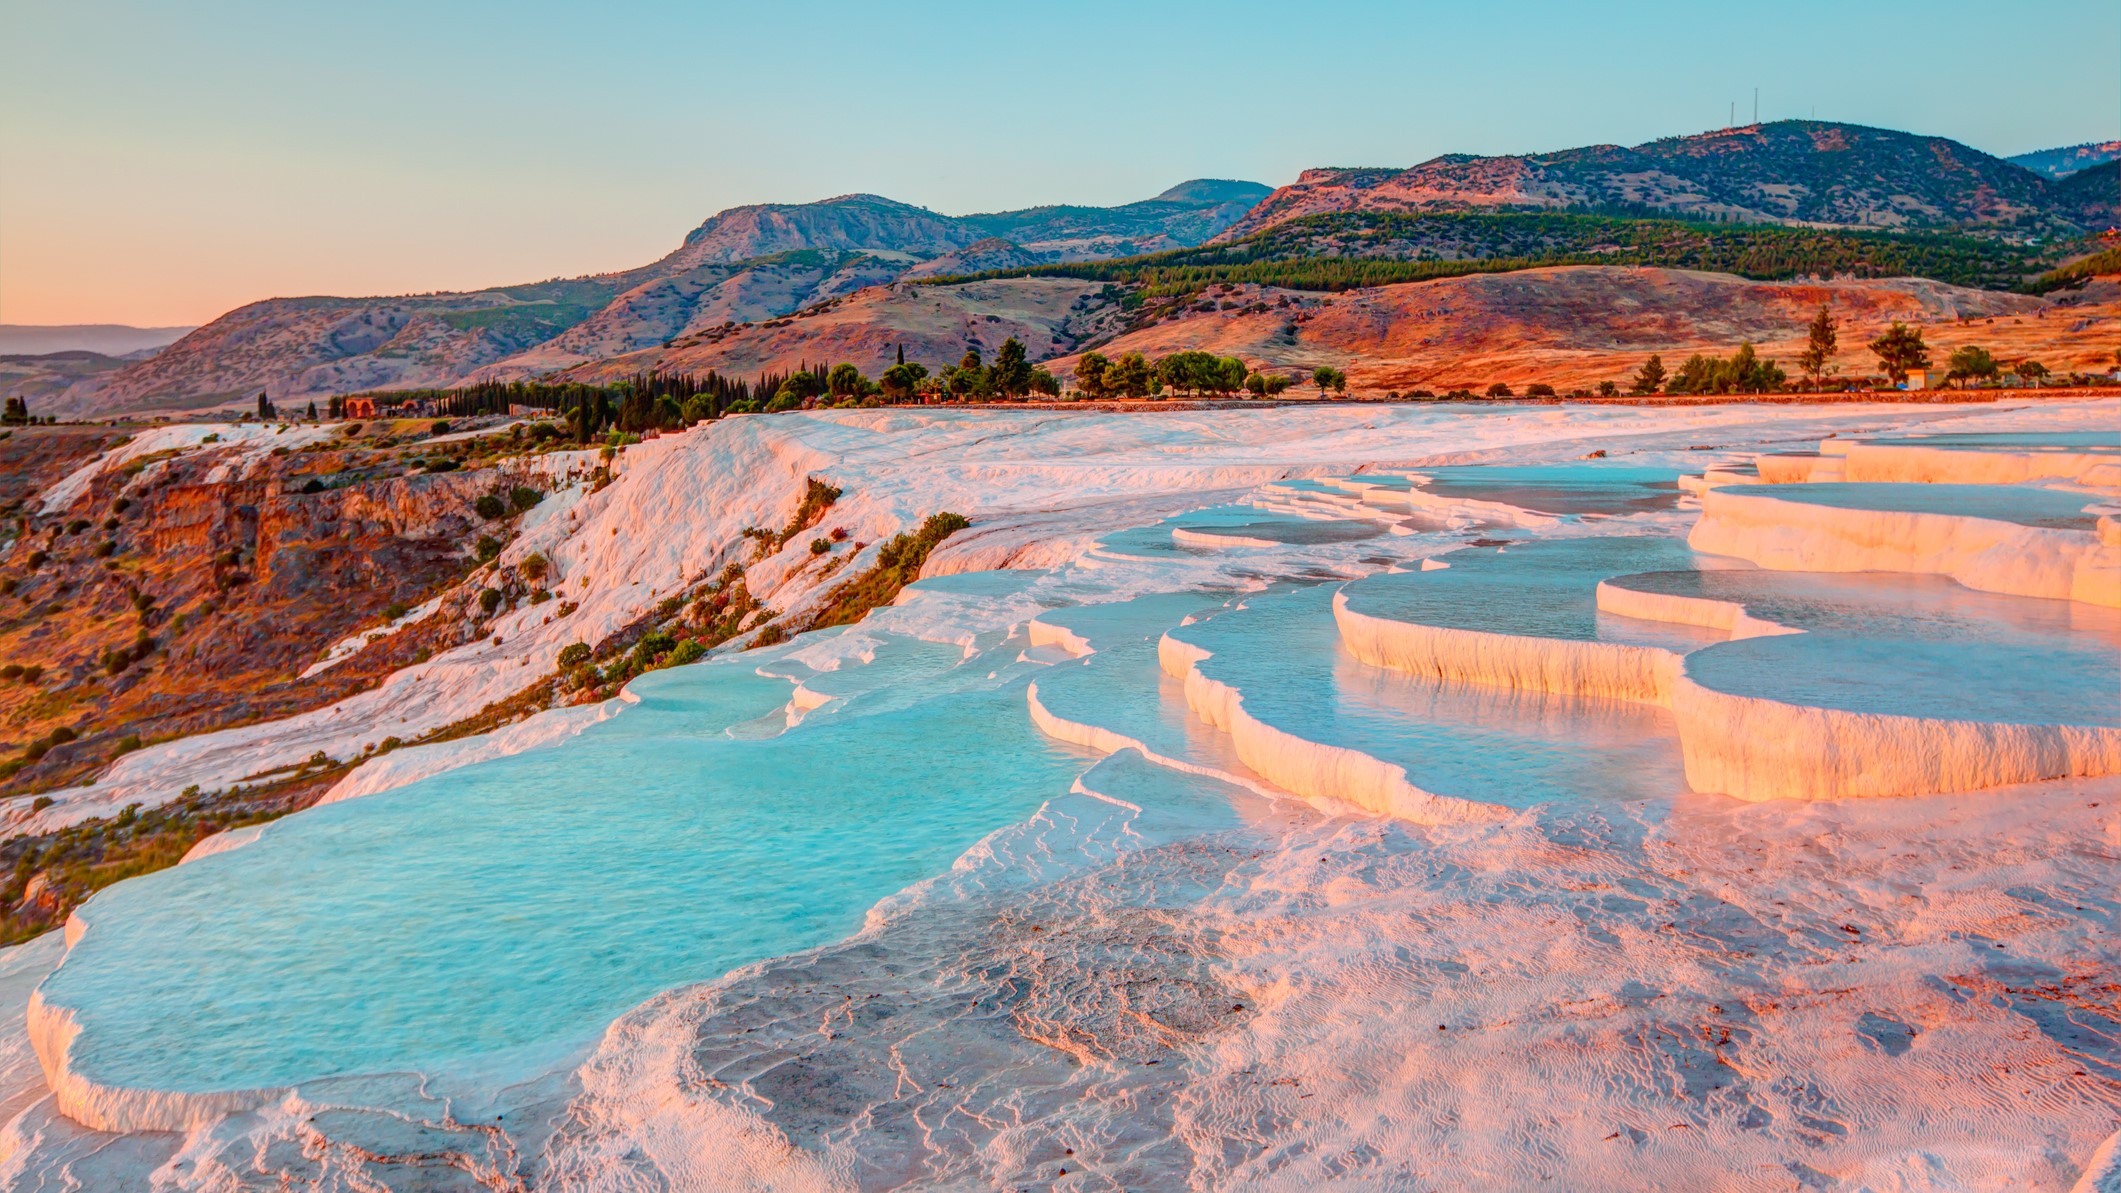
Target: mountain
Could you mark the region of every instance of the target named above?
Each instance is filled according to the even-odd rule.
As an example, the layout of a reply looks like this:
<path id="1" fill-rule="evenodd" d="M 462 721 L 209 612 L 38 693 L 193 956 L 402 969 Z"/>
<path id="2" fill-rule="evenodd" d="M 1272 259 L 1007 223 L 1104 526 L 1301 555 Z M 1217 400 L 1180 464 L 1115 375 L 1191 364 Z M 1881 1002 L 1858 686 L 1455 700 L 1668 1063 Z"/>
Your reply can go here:
<path id="1" fill-rule="evenodd" d="M 1630 148 L 1603 144 L 1544 155 L 1498 156 L 1445 155 L 1408 169 L 1313 169 L 1272 195 L 1217 238 L 1228 242 L 1293 218 L 1339 211 L 1422 212 L 1514 208 L 1559 208 L 1680 215 L 1698 218 L 1896 230 L 2009 227 L 2029 231 L 2072 231 L 2075 222 L 2057 208 L 2051 183 L 2030 171 L 1951 140 L 1860 126 L 1811 121 L 1784 121 L 1654 141 Z"/>
<path id="2" fill-rule="evenodd" d="M 2121 160 L 2121 141 L 2092 142 L 2016 155 L 2008 159 L 2012 163 L 2051 179 L 2058 180 L 2107 162 Z"/>
<path id="3" fill-rule="evenodd" d="M 717 213 L 686 235 L 677 249 L 654 263 L 623 272 L 472 292 L 393 297 L 271 299 L 242 307 L 185 336 L 152 360 L 84 377 L 56 392 L 40 387 L 52 413 L 97 416 L 150 410 L 206 408 L 266 394 L 277 403 L 304 402 L 361 390 L 448 386 L 469 380 L 526 378 L 653 349 L 690 334 L 770 320 L 904 276 L 931 261 L 950 273 L 1196 246 L 1239 218 L 1270 189 L 1257 183 L 1197 179 L 1143 201 L 1110 208 L 1063 206 L 955 217 L 868 194 L 847 195 L 812 203 L 747 205 Z"/>
<path id="4" fill-rule="evenodd" d="M 160 348 L 174 342 L 194 329 L 190 327 L 137 327 L 113 324 L 43 325 L 0 324 L 0 355 L 38 355 L 75 351 L 85 351 L 111 357 Z"/>
<path id="5" fill-rule="evenodd" d="M 2111 160 L 2070 174 L 2053 186 L 2057 201 L 2079 225 L 2089 230 L 2099 231 L 2121 227 L 2121 160 Z"/>

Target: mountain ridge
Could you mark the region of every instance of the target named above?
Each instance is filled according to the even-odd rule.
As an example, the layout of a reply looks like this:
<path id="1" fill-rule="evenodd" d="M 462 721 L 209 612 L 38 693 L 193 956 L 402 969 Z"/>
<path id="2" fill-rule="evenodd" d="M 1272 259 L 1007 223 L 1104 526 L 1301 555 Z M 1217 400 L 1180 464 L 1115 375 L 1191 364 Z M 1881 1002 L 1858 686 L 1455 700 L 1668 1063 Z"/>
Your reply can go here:
<path id="1" fill-rule="evenodd" d="M 1616 210 L 1711 219 L 1887 230 L 2006 229 L 2028 235 L 2083 230 L 2066 199 L 2058 199 L 2050 181 L 2025 168 L 1947 138 L 1830 122 L 1782 121 L 1653 140 L 1633 147 L 1601 144 L 1543 154 L 1503 155 L 1444 154 L 1413 166 L 1308 170 L 1219 235 L 1217 242 L 1235 241 L 1290 218 L 1340 211 L 1418 212 L 1504 208 Z"/>

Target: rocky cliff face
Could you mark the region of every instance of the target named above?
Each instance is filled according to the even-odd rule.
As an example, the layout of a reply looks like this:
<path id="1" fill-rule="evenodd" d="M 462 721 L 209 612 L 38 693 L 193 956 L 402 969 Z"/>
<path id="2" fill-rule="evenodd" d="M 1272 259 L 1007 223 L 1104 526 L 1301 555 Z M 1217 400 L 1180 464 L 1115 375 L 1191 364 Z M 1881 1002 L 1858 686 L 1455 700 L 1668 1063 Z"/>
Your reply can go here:
<path id="1" fill-rule="evenodd" d="M 473 632 L 469 617 L 436 616 L 307 679 L 301 675 L 327 645 L 451 586 L 475 565 L 475 539 L 508 534 L 508 524 L 475 513 L 476 499 L 527 480 L 515 471 L 488 466 L 437 473 L 410 470 L 406 449 L 334 437 L 275 454 L 238 444 L 143 457 L 99 474 L 65 507 L 26 517 L 0 560 L 0 664 L 39 669 L 37 677 L 0 683 L 0 742 L 6 749 L 0 793 L 48 787 L 106 763 L 124 733 L 150 740 L 290 714 L 360 690 L 422 651 L 454 644 Z M 19 432 L 9 445 L 26 458 L 78 461 L 88 445 L 62 427 Z M 77 736 L 30 760 L 15 752 L 61 727 Z M 477 448 L 458 448 L 476 466 Z"/>
<path id="2" fill-rule="evenodd" d="M 1866 127 L 1810 121 L 1784 121 L 1628 146 L 1599 145 L 1546 155 L 1491 157 L 1447 155 L 1408 169 L 1309 170 L 1293 185 L 1281 188 L 1221 236 L 1230 241 L 1292 218 L 1335 211 L 1439 211 L 1510 207 L 1642 210 L 1711 218 L 1897 230 L 2021 226 L 2029 231 L 2080 231 L 2071 203 L 2058 198 L 2052 184 L 2024 168 L 1950 140 Z"/>

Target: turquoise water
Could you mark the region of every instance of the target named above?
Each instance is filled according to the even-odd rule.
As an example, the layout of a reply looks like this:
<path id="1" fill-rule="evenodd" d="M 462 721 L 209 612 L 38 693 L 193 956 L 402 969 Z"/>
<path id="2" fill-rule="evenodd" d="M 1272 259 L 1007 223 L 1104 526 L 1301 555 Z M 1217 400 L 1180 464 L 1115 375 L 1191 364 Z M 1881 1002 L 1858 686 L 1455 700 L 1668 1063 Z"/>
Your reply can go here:
<path id="1" fill-rule="evenodd" d="M 1675 508 L 1683 495 L 1676 485 L 1680 470 L 1588 461 L 1553 465 L 1510 466 L 1502 465 L 1456 466 L 1421 470 L 1423 490 L 1445 497 L 1497 502 L 1551 515 L 1612 516 Z"/>
<path id="2" fill-rule="evenodd" d="M 2121 451 L 2121 432 L 2105 431 L 2020 433 L 1968 433 L 1900 436 L 1885 438 L 1866 438 L 1866 442 L 1974 449 L 2085 451 Z"/>
<path id="3" fill-rule="evenodd" d="M 1618 586 L 1644 591 L 1742 602 L 1751 614 L 1807 633 L 1760 637 L 1706 647 L 1687 658 L 1687 674 L 1710 688 L 1813 706 L 1927 717 L 2033 724 L 2121 725 L 2121 611 L 2072 602 L 1979 593 L 1943 577 L 1879 573 L 1822 574 L 1738 570 L 1672 571 L 1617 578 Z"/>
<path id="4" fill-rule="evenodd" d="M 825 677 L 840 699 L 779 736 L 731 736 L 729 728 L 771 722 L 790 691 L 787 681 L 758 677 L 744 658 L 655 673 L 633 684 L 643 703 L 561 745 L 458 770 L 396 791 L 315 809 L 274 824 L 256 844 L 107 889 L 88 905 L 89 932 L 45 988 L 48 999 L 79 1011 L 78 1067 L 101 1081 L 182 1091 L 281 1085 L 342 1074 L 549 1063 L 597 1034 L 613 1017 L 663 989 L 848 935 L 877 900 L 942 870 L 977 840 L 1066 790 L 1088 761 L 1033 731 L 1024 713 L 1024 667 L 903 638 L 886 642 L 871 666 Z"/>
<path id="5" fill-rule="evenodd" d="M 1520 808 L 1572 799 L 1618 800 L 1663 797 L 1686 791 L 1674 725 L 1667 711 L 1648 705 L 1557 696 L 1496 686 L 1446 684 L 1364 664 L 1343 650 L 1331 611 L 1334 586 L 1327 585 L 1248 598 L 1243 607 L 1200 624 L 1173 630 L 1172 636 L 1213 652 L 1199 667 L 1205 675 L 1239 689 L 1250 715 L 1305 740 L 1352 749 L 1404 767 L 1411 782 L 1425 791 Z"/>
<path id="6" fill-rule="evenodd" d="M 2092 529 L 2097 520 L 2083 510 L 2097 499 L 2087 494 L 2019 486 L 1947 484 L 1902 484 L 1867 482 L 1827 482 L 1796 484 L 1724 487 L 1720 492 L 1756 496 L 1843 509 L 1948 514 L 1994 520 L 2041 528 Z"/>
<path id="7" fill-rule="evenodd" d="M 1447 628 L 1580 640 L 1601 640 L 1686 650 L 1713 640 L 1692 629 L 1602 615 L 1595 604 L 1597 583 L 1616 574 L 1694 566 L 1697 556 L 1678 538 L 1616 536 L 1521 543 L 1502 548 L 1464 548 L 1439 557 L 1445 569 L 1376 575 L 1345 586 L 1349 609 L 1374 616 Z"/>

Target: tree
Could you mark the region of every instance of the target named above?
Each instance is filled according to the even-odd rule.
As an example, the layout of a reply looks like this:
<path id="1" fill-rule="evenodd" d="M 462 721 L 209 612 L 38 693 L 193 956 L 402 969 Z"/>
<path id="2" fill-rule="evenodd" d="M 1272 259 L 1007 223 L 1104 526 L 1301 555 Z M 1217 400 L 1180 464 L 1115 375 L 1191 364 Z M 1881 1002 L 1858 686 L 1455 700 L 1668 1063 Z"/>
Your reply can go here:
<path id="1" fill-rule="evenodd" d="M 274 408 L 268 399 L 266 393 L 262 392 L 257 396 L 257 416 L 260 421 L 270 421 L 276 417 Z"/>
<path id="2" fill-rule="evenodd" d="M 1784 372 L 1771 361 L 1760 359 L 1751 343 L 1743 343 L 1731 359 L 1694 354 L 1667 384 L 1667 391 L 1674 394 L 1764 393 L 1779 390 L 1786 380 Z"/>
<path id="3" fill-rule="evenodd" d="M 1953 350 L 1947 362 L 1947 381 L 1994 380 L 2000 375 L 2000 366 L 1986 349 L 1970 345 Z"/>
<path id="4" fill-rule="evenodd" d="M 1598 383 L 1597 392 L 1599 396 L 1609 398 L 1617 396 L 1619 391 L 1616 383 L 1610 380 L 1603 380 Z"/>
<path id="5" fill-rule="evenodd" d="M 855 366 L 843 362 L 833 367 L 827 375 L 826 386 L 831 395 L 837 399 L 859 398 L 869 386 L 867 380 Z"/>
<path id="6" fill-rule="evenodd" d="M 1267 390 L 1267 381 L 1265 375 L 1254 371 L 1246 377 L 1244 383 L 1245 390 L 1256 398 L 1265 398 Z"/>
<path id="7" fill-rule="evenodd" d="M 1511 387 L 1506 383 L 1499 381 L 1490 385 L 1486 391 L 1486 396 L 1490 398 L 1505 398 L 1513 396 Z"/>
<path id="8" fill-rule="evenodd" d="M 882 391 L 886 398 L 894 402 L 907 401 L 914 397 L 921 383 L 928 375 L 927 368 L 917 363 L 910 364 L 902 361 L 885 371 L 879 379 Z"/>
<path id="9" fill-rule="evenodd" d="M 8 397 L 5 402 L 4 414 L 0 414 L 0 425 L 18 426 L 27 424 L 32 420 L 24 397 Z"/>
<path id="10" fill-rule="evenodd" d="M 1878 357 L 1881 367 L 1895 385 L 1905 384 L 1911 371 L 1928 367 L 1930 358 L 1920 330 L 1911 328 L 1896 320 L 1885 333 L 1866 346 Z"/>
<path id="11" fill-rule="evenodd" d="M 1048 397 L 1058 397 L 1061 392 L 1061 386 L 1058 378 L 1045 368 L 1033 368 L 1031 372 L 1031 376 L 1028 388 L 1029 392 Z"/>
<path id="12" fill-rule="evenodd" d="M 1113 362 L 1098 352 L 1087 352 L 1079 358 L 1075 371 L 1076 388 L 1087 398 L 1098 399 L 1107 396 L 1109 383 L 1108 376 Z"/>
<path id="13" fill-rule="evenodd" d="M 1837 326 L 1827 305 L 1823 304 L 1808 327 L 1807 347 L 1798 359 L 1800 369 L 1815 384 L 1836 369 L 1830 362 L 1837 350 Z"/>
<path id="14" fill-rule="evenodd" d="M 317 408 L 314 401 L 310 401 L 307 405 L 306 416 L 308 420 L 313 422 L 317 420 L 318 416 Z"/>
<path id="15" fill-rule="evenodd" d="M 766 409 L 768 413 L 798 409 L 820 394 L 822 387 L 816 374 L 803 368 L 790 375 L 780 383 Z"/>
<path id="16" fill-rule="evenodd" d="M 1313 383 L 1319 387 L 1321 399 L 1325 397 L 1326 393 L 1334 386 L 1336 379 L 1341 377 L 1339 371 L 1327 366 L 1319 366 L 1313 370 L 1311 377 Z M 1341 380 L 1344 388 L 1344 379 Z"/>
<path id="17" fill-rule="evenodd" d="M 1667 375 L 1660 355 L 1652 354 L 1633 378 L 1630 392 L 1636 396 L 1646 396 L 1656 394 L 1666 381 Z"/>
<path id="18" fill-rule="evenodd" d="M 1032 374 L 1025 347 L 1016 337 L 1010 336 L 998 350 L 994 365 L 989 370 L 992 390 L 1006 397 L 1021 397 L 1029 392 Z"/>
<path id="19" fill-rule="evenodd" d="M 2039 385 L 2049 374 L 2049 370 L 2041 362 L 2028 358 L 2017 362 L 2012 370 L 2023 385 Z"/>
<path id="20" fill-rule="evenodd" d="M 1151 369 L 1145 357 L 1140 352 L 1129 352 L 1114 361 L 1108 373 L 1108 389 L 1129 398 L 1143 398 L 1151 392 Z"/>

